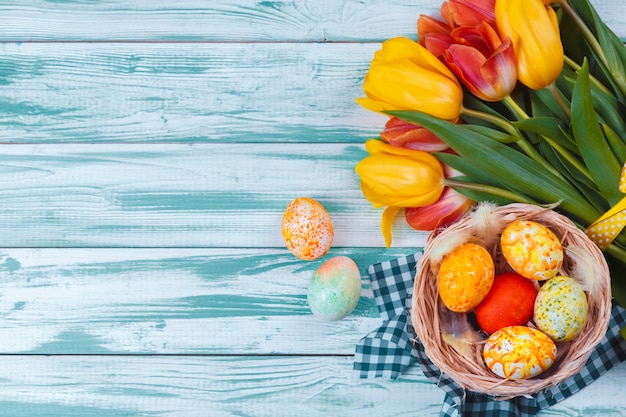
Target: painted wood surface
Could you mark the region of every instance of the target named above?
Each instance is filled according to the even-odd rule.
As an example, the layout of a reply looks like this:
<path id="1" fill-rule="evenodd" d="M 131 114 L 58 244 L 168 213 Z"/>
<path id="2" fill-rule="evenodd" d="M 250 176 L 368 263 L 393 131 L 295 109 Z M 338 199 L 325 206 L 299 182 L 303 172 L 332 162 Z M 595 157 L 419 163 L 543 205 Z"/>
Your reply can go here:
<path id="1" fill-rule="evenodd" d="M 362 95 L 362 79 L 378 44 L 346 43 L 331 44 L 307 43 L 77 43 L 1 43 L 0 83 L 3 93 L 0 100 L 0 141 L 13 142 L 200 142 L 343 142 L 362 143 L 366 137 L 377 134 L 384 123 L 383 116 L 368 113 L 357 105 L 353 99 Z"/>
<path id="2" fill-rule="evenodd" d="M 274 1 L 238 0 L 205 1 L 201 0 L 136 0 L 131 2 L 119 0 L 94 1 L 86 0 L 52 1 L 34 0 L 29 2 L 7 1 L 0 5 L 0 15 L 3 23 L 0 29 L 0 40 L 12 41 L 89 40 L 114 40 L 217 41 L 278 41 L 283 42 L 372 41 L 377 42 L 395 36 L 415 36 L 415 21 L 420 14 L 436 14 L 442 1 L 380 0 L 361 1 L 357 0 L 278 0 Z M 626 30 L 623 26 L 623 17 L 626 13 L 626 4 L 621 0 L 591 0 L 602 18 L 622 39 L 626 38 Z"/>
<path id="3" fill-rule="evenodd" d="M 330 211 L 336 230 L 335 247 L 384 247 L 379 228 L 381 210 L 373 208 L 362 196 L 353 166 L 366 155 L 361 144 L 256 144 L 75 144 L 17 145 L 5 146 L 0 156 L 0 165 L 3 215 L 0 219 L 1 247 L 261 247 L 284 248 L 280 227 L 283 210 L 293 198 L 303 195 L 318 199 Z M 425 241 L 425 235 L 405 227 L 398 227 L 395 246 L 421 247 Z"/>
<path id="4" fill-rule="evenodd" d="M 208 1 L 0 1 L 0 374 L 0 416 L 437 416 L 444 394 L 414 366 L 396 382 L 383 379 L 360 380 L 352 370 L 354 343 L 381 324 L 367 275 L 367 265 L 417 251 L 427 235 L 411 230 L 399 215 L 392 248 L 385 249 L 379 229 L 381 211 L 370 206 L 361 195 L 353 167 L 364 156 L 363 141 L 380 130 L 385 118 L 360 109 L 355 102 L 372 56 L 385 38 L 403 35 L 414 37 L 417 16 L 437 12 L 440 1 L 373 0 Z M 362 297 L 354 313 L 342 321 L 325 324 L 312 316 L 305 301 L 309 279 L 322 261 L 306 262 L 294 258 L 283 246 L 279 225 L 286 203 L 303 194 L 318 199 L 330 211 L 337 237 L 329 255 L 348 255 L 358 263 L 363 279 Z M 626 384 L 626 365 L 622 364 L 581 393 L 539 414 L 543 416 L 625 416 L 626 402 L 620 389 Z M 622 39 L 626 39 L 626 3 L 619 0 L 594 0 L 599 13 Z"/>

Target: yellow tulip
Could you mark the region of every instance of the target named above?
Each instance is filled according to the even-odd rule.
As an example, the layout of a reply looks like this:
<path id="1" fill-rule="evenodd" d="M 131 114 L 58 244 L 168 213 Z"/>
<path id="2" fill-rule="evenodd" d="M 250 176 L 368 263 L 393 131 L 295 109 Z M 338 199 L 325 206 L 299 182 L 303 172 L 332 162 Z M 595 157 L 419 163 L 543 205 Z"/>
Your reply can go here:
<path id="1" fill-rule="evenodd" d="M 438 59 L 423 46 L 406 37 L 398 37 L 383 42 L 381 50 L 377 51 L 371 64 L 363 85 L 367 98 L 360 98 L 356 101 L 367 109 L 379 112 L 390 110 L 411 110 L 423 112 L 445 120 L 456 121 L 461 110 L 463 97 L 463 92 L 459 82 L 451 71 Z"/>
<path id="2" fill-rule="evenodd" d="M 387 206 L 382 218 L 381 227 L 386 245 L 390 247 L 391 239 L 391 227 L 395 215 L 401 207 L 418 207 L 433 204 L 439 199 L 444 189 L 444 172 L 442 164 L 428 152 L 395 147 L 377 140 L 368 140 L 365 145 L 369 155 L 356 165 L 355 170 L 361 180 L 361 189 L 366 199 L 373 203 L 375 207 Z"/>
<path id="3" fill-rule="evenodd" d="M 533 89 L 541 89 L 553 83 L 558 77 L 563 67 L 564 55 L 558 22 L 555 12 L 549 5 L 544 5 L 545 1 L 539 0 L 496 0 L 495 10 L 497 27 L 502 39 L 511 38 L 517 59 L 518 80 L 525 85 Z"/>

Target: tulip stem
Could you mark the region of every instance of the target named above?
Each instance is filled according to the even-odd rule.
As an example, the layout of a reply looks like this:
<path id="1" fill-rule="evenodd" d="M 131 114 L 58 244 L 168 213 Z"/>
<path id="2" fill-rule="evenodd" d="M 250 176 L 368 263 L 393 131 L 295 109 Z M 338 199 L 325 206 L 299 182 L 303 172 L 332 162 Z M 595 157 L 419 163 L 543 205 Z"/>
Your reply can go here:
<path id="1" fill-rule="evenodd" d="M 588 179 L 593 182 L 593 178 L 586 167 L 573 155 L 569 151 L 559 144 L 550 138 L 542 135 L 542 139 L 549 143 L 554 149 L 556 151 L 583 175 Z"/>
<path id="2" fill-rule="evenodd" d="M 512 136 L 518 137 L 520 134 L 519 130 L 514 126 L 507 120 L 503 118 L 493 114 L 464 107 L 461 110 L 461 115 L 465 115 L 479 119 L 490 123 L 504 130 Z"/>
<path id="3" fill-rule="evenodd" d="M 612 95 L 611 91 L 594 76 L 593 74 L 589 74 L 590 81 L 600 90 L 607 95 Z M 572 59 L 566 55 L 564 57 L 564 62 L 577 73 L 582 69 L 582 66 Z"/>
<path id="4" fill-rule="evenodd" d="M 507 96 L 503 98 L 503 102 L 511 111 L 512 113 L 516 114 L 518 119 L 529 119 L 529 116 L 510 95 L 507 95 Z"/>
<path id="5" fill-rule="evenodd" d="M 557 0 L 557 2 L 570 17 L 578 27 L 581 31 L 586 40 L 588 41 L 592 48 L 598 55 L 603 64 L 608 67 L 606 57 L 599 42 L 593 33 L 585 23 L 571 6 L 568 0 Z"/>
<path id="6" fill-rule="evenodd" d="M 626 94 L 626 84 L 624 83 L 622 78 L 615 78 L 614 70 L 607 58 L 602 46 L 597 38 L 581 17 L 575 11 L 570 4 L 568 0 L 555 0 L 561 7 L 571 18 L 579 29 L 593 50 L 597 55 L 599 60 L 612 76 L 618 87 L 623 94 Z"/>
<path id="7" fill-rule="evenodd" d="M 571 119 L 571 110 L 558 89 L 555 83 L 554 82 L 548 86 L 549 91 L 551 92 L 561 110 L 564 112 L 568 119 Z"/>
<path id="8" fill-rule="evenodd" d="M 444 185 L 454 188 L 459 188 L 482 192 L 516 202 L 528 204 L 536 204 L 536 202 L 516 193 L 497 187 L 483 184 L 460 181 L 449 178 L 444 179 Z"/>
<path id="9" fill-rule="evenodd" d="M 491 123 L 503 129 L 517 140 L 514 142 L 523 150 L 525 154 L 536 162 L 540 164 L 553 175 L 559 178 L 564 179 L 560 172 L 545 160 L 537 151 L 521 132 L 507 120 L 501 117 L 488 113 L 463 107 L 460 113 L 473 117 L 478 118 Z M 528 118 L 528 116 L 514 101 L 509 95 L 508 97 L 510 102 L 514 103 L 514 106 L 518 107 L 520 112 Z"/>

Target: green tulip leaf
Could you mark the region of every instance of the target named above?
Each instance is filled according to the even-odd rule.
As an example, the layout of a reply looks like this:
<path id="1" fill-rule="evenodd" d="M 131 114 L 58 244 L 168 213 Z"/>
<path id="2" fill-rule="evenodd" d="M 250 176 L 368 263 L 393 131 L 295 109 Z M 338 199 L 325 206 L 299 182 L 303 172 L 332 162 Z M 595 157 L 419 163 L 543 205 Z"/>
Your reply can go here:
<path id="1" fill-rule="evenodd" d="M 626 162 L 626 140 L 619 137 L 615 131 L 611 129 L 608 125 L 604 124 L 601 126 L 606 138 L 614 153 L 618 161 L 622 161 Z"/>
<path id="2" fill-rule="evenodd" d="M 618 187 L 619 179 L 621 172 L 621 166 L 608 143 L 600 126 L 592 101 L 589 84 L 588 64 L 585 59 L 574 88 L 572 100 L 572 131 L 584 161 L 599 190 L 611 205 L 617 203 L 623 196 Z"/>
<path id="3" fill-rule="evenodd" d="M 560 119 L 551 117 L 538 117 L 534 117 L 514 122 L 511 123 L 521 130 L 533 133 L 550 138 L 551 139 L 569 151 L 579 155 L 577 146 L 564 133 L 566 127 Z"/>
<path id="4" fill-rule="evenodd" d="M 442 152 L 433 152 L 432 154 L 443 163 L 464 174 L 473 182 L 504 188 L 506 185 L 499 181 L 499 177 L 495 177 L 491 175 L 484 170 L 477 166 L 467 159 L 454 154 Z"/>
<path id="5" fill-rule="evenodd" d="M 497 178 L 511 191 L 526 195 L 540 203 L 550 204 L 562 201 L 560 208 L 576 218 L 589 224 L 596 220 L 600 214 L 570 183 L 552 174 L 541 164 L 515 149 L 499 142 L 492 140 L 484 135 L 459 125 L 435 118 L 424 113 L 409 111 L 390 111 L 388 113 L 408 122 L 424 126 L 429 129 L 450 145 L 460 156 L 479 169 L 483 170 L 486 174 Z"/>
<path id="6" fill-rule="evenodd" d="M 536 90 L 530 90 L 529 93 L 537 99 L 531 101 L 533 110 L 532 112 L 533 118 L 542 117 L 553 117 L 565 121 L 569 120 L 568 116 L 560 105 L 553 93 L 547 88 Z M 562 97 L 562 100 L 567 101 L 566 97 Z"/>

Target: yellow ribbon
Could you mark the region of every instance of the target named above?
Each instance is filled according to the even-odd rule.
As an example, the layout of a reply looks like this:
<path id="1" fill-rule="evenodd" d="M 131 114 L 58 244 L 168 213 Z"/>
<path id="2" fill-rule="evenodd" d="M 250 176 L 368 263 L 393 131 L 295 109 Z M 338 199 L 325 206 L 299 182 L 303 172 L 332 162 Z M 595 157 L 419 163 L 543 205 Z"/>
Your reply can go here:
<path id="1" fill-rule="evenodd" d="M 586 235 L 602 250 L 605 250 L 623 229 L 626 225 L 626 196 L 616 204 L 585 230 Z M 622 193 L 626 193 L 626 162 L 622 169 L 619 185 L 619 189 Z"/>

